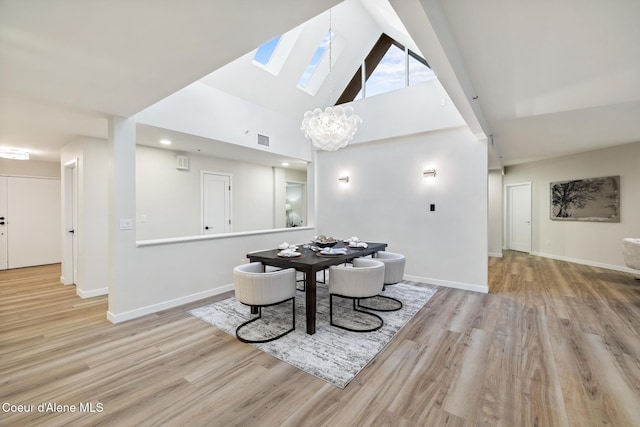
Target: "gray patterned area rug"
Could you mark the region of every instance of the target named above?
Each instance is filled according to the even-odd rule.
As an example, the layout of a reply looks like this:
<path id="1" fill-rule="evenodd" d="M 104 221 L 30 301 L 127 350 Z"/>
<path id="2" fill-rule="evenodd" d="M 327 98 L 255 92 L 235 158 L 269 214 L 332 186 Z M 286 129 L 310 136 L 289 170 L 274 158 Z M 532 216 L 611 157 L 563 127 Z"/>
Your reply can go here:
<path id="1" fill-rule="evenodd" d="M 317 309 L 316 332 L 313 336 L 306 334 L 304 299 L 304 293 L 300 290 L 296 297 L 296 330 L 276 341 L 251 345 L 277 358 L 338 387 L 343 388 L 386 346 L 395 335 L 424 305 L 437 292 L 434 286 L 407 281 L 388 286 L 382 295 L 399 299 L 404 304 L 400 311 L 386 312 L 374 312 L 383 318 L 384 324 L 382 328 L 374 332 L 360 333 L 343 330 L 329 325 L 329 297 L 326 285 L 317 284 Z M 249 307 L 238 302 L 234 297 L 216 303 L 191 310 L 190 314 L 234 336 L 236 327 L 252 317 Z M 243 330 L 243 336 L 250 338 L 273 336 L 291 327 L 292 303 L 286 303 L 276 306 L 262 308 L 262 319 L 251 324 Z M 334 322 L 348 326 L 359 328 L 371 326 L 375 321 L 352 311 L 352 301 L 334 297 Z M 362 302 L 370 306 L 391 304 L 382 299 L 370 299 Z M 255 332 L 255 337 L 249 334 Z"/>

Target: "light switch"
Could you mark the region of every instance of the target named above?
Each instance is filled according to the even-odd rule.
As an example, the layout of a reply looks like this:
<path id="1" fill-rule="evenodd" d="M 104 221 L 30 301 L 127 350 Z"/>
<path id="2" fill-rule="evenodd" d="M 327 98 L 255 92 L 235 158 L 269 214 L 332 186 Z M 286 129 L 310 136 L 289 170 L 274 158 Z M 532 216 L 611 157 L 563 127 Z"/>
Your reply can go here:
<path id="1" fill-rule="evenodd" d="M 120 219 L 120 230 L 132 230 L 133 228 L 133 220 L 131 219 Z"/>

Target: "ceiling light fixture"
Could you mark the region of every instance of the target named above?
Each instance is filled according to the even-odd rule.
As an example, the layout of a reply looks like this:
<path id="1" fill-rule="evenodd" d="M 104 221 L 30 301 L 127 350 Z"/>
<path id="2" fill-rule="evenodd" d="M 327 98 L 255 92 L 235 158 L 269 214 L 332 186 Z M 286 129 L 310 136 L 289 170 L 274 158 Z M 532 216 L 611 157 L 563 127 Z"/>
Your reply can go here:
<path id="1" fill-rule="evenodd" d="M 160 144 L 165 145 L 171 145 L 171 141 L 167 139 L 162 139 L 161 141 L 160 139 Z"/>
<path id="2" fill-rule="evenodd" d="M 356 133 L 359 125 L 362 121 L 358 115 L 354 114 L 354 109 L 350 106 L 345 107 L 339 106 L 332 107 L 328 106 L 324 111 L 319 108 L 305 112 L 302 123 L 301 128 L 306 138 L 310 139 L 315 147 L 328 151 L 334 151 L 344 147 L 352 140 Z M 331 9 L 329 9 L 329 44 L 328 48 L 329 56 L 329 98 L 331 103 L 332 95 L 332 44 L 333 38 Z"/>
<path id="3" fill-rule="evenodd" d="M 15 160 L 29 160 L 30 155 L 27 151 L 19 149 L 2 147 L 0 150 L 0 157 L 3 158 Z"/>

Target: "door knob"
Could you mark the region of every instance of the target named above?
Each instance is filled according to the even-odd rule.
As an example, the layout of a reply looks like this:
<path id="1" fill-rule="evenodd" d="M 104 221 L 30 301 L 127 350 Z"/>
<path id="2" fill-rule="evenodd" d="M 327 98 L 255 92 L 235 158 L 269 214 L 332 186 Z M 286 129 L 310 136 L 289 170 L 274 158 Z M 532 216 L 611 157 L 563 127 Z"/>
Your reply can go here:
<path id="1" fill-rule="evenodd" d="M 72 230 L 67 231 L 72 234 L 76 233 L 74 232 L 76 231 L 72 229 Z"/>
<path id="2" fill-rule="evenodd" d="M 205 226 L 205 230 L 207 230 L 211 228 L 209 226 Z"/>
<path id="3" fill-rule="evenodd" d="M 0 225 L 5 225 L 5 221 L 0 221 Z"/>

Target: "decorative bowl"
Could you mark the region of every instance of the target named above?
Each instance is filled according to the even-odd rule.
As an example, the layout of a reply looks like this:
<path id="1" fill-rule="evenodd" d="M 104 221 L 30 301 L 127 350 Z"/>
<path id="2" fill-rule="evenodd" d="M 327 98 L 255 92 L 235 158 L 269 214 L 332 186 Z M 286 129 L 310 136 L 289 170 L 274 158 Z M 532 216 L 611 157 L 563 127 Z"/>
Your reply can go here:
<path id="1" fill-rule="evenodd" d="M 317 246 L 321 248 L 331 247 L 335 246 L 338 242 L 335 240 L 333 241 L 313 241 L 313 243 Z"/>

